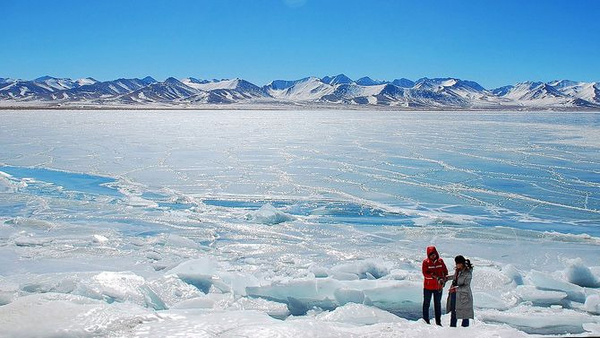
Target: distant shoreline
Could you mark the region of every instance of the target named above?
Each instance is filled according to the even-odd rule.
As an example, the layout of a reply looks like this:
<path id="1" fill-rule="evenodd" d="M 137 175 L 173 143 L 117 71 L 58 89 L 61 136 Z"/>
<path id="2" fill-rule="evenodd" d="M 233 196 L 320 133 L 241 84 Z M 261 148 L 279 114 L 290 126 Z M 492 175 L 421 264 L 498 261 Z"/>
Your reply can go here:
<path id="1" fill-rule="evenodd" d="M 70 105 L 61 106 L 53 105 L 17 105 L 5 106 L 0 103 L 0 111 L 19 110 L 68 110 L 105 111 L 116 110 L 139 111 L 147 110 L 156 111 L 185 111 L 234 110 L 238 111 L 247 110 L 290 111 L 324 111 L 328 110 L 351 111 L 371 111 L 394 112 L 508 112 L 581 112 L 600 113 L 600 109 L 596 108 L 572 107 L 527 107 L 511 106 L 492 108 L 439 107 L 441 108 L 425 107 L 421 108 L 413 107 L 385 106 L 326 105 L 226 105 L 170 106 L 140 106 L 124 105 L 120 106 L 104 105 L 93 106 L 89 105 L 80 105 L 82 106 Z"/>

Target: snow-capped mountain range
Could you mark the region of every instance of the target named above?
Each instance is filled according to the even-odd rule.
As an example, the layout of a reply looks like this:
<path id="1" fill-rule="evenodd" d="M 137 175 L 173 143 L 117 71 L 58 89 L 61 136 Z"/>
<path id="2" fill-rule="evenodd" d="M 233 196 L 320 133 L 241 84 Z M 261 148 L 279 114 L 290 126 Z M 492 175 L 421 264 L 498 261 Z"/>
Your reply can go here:
<path id="1" fill-rule="evenodd" d="M 343 74 L 334 76 L 308 77 L 297 80 L 275 80 L 264 86 L 260 87 L 242 79 L 204 80 L 193 78 L 176 79 L 172 77 L 160 82 L 151 77 L 115 80 L 102 82 L 91 78 L 78 79 L 58 78 L 46 76 L 31 80 L 0 78 L 0 107 L 100 107 L 151 106 L 196 107 L 204 105 L 258 104 L 264 105 L 293 106 L 365 106 L 392 107 L 408 109 L 582 109 L 600 110 L 600 82 L 579 82 L 567 80 L 560 80 L 549 82 L 525 82 L 493 89 L 484 88 L 476 82 L 454 78 L 424 78 L 414 81 L 403 78 L 390 81 L 372 79 L 366 76 L 355 81 Z"/>

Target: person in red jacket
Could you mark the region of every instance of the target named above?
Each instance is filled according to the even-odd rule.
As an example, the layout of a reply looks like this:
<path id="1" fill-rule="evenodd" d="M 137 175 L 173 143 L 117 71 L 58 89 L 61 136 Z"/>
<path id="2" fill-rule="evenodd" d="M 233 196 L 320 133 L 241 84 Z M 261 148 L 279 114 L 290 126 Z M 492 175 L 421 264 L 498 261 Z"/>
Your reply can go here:
<path id="1" fill-rule="evenodd" d="M 424 290 L 423 313 L 423 318 L 428 324 L 430 323 L 429 314 L 430 304 L 432 296 L 434 300 L 434 309 L 436 324 L 441 326 L 441 299 L 446 276 L 448 275 L 448 270 L 443 260 L 440 258 L 435 246 L 429 246 L 427 249 L 427 259 L 424 260 L 422 264 L 422 272 L 424 276 Z"/>

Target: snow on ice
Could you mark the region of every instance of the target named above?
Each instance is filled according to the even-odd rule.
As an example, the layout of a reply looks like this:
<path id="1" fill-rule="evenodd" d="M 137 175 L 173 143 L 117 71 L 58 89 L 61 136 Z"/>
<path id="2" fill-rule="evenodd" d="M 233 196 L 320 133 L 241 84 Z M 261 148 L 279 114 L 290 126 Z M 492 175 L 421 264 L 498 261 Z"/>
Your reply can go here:
<path id="1" fill-rule="evenodd" d="M 239 111 L 1 111 L 0 138 L 0 337 L 106 336 L 281 337 L 416 337 L 439 335 L 474 337 L 522 337 L 530 335 L 600 335 L 600 265 L 597 261 L 600 213 L 600 138 L 589 130 L 600 127 L 600 115 L 592 113 L 443 113 Z M 472 284 L 476 316 L 470 328 L 449 328 L 449 315 L 443 314 L 444 328 L 426 324 L 421 318 L 422 286 L 421 262 L 428 245 L 435 244 L 451 269 L 454 255 L 466 255 L 475 265 Z"/>

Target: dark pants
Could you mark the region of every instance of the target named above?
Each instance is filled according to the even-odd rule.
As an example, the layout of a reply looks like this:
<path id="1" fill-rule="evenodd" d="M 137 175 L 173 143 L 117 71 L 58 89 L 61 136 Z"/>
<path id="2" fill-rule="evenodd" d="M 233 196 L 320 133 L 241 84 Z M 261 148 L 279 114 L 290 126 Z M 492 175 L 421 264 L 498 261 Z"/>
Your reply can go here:
<path id="1" fill-rule="evenodd" d="M 441 325 L 441 302 L 442 294 L 443 290 L 430 290 L 424 289 L 423 315 L 423 319 L 428 323 L 430 322 L 429 317 L 429 311 L 432 295 L 434 300 L 434 309 L 436 324 Z"/>
<path id="2" fill-rule="evenodd" d="M 450 295 L 451 299 L 450 301 L 451 311 L 451 317 L 450 326 L 452 327 L 456 327 L 457 323 L 456 310 L 456 293 L 451 293 Z M 468 327 L 469 325 L 469 319 L 462 319 L 461 327 Z"/>

